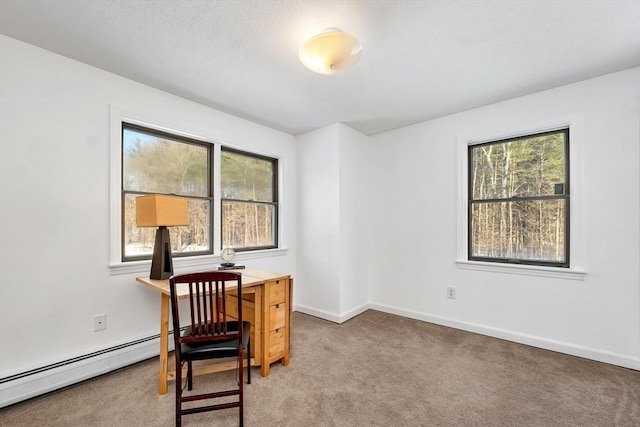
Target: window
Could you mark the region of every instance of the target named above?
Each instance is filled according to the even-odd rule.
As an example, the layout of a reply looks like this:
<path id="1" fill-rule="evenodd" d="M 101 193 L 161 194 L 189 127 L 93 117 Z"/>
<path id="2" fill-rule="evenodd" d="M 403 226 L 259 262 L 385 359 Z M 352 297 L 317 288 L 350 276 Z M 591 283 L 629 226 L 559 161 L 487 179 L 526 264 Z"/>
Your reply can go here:
<path id="1" fill-rule="evenodd" d="M 189 255 L 213 254 L 212 211 L 213 195 L 211 166 L 213 162 L 213 150 L 211 144 L 131 124 L 122 123 L 122 187 L 121 191 L 122 203 L 122 261 L 150 259 L 153 252 L 156 228 L 140 228 L 136 227 L 135 209 L 136 197 L 148 194 L 171 194 L 188 198 L 189 204 L 189 227 L 169 227 L 173 255 L 177 257 Z"/>
<path id="2" fill-rule="evenodd" d="M 468 222 L 468 259 L 472 261 L 524 264 L 557 267 L 569 267 L 569 208 L 570 204 L 569 183 L 569 128 L 468 146 Z"/>
<path id="3" fill-rule="evenodd" d="M 278 212 L 277 177 L 277 160 L 244 152 L 223 148 L 221 155 L 221 163 L 222 247 L 231 247 L 237 250 L 249 250 L 273 248 L 277 248 L 277 216 Z"/>

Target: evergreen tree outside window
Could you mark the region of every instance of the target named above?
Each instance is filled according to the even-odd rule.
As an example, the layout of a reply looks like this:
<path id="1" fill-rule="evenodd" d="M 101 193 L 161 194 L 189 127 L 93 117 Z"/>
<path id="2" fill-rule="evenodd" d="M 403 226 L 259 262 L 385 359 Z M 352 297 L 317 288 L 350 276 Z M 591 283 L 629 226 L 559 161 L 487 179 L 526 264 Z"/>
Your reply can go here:
<path id="1" fill-rule="evenodd" d="M 169 227 L 173 257 L 209 254 L 213 254 L 213 191 L 211 167 L 213 163 L 213 149 L 211 144 L 160 131 L 122 122 L 122 261 L 151 259 L 154 247 L 156 229 L 152 227 L 137 228 L 135 209 L 136 197 L 151 194 L 169 194 L 187 198 L 189 202 L 189 226 L 181 227 Z"/>
<path id="2" fill-rule="evenodd" d="M 468 259 L 472 261 L 525 264 L 569 268 L 569 208 L 570 204 L 569 183 L 569 129 L 546 132 L 468 146 Z"/>
<path id="3" fill-rule="evenodd" d="M 277 185 L 277 160 L 271 158 L 234 150 L 223 148 L 221 154 L 221 164 L 222 248 L 229 247 L 239 250 L 249 250 L 278 248 L 277 235 L 278 202 Z"/>

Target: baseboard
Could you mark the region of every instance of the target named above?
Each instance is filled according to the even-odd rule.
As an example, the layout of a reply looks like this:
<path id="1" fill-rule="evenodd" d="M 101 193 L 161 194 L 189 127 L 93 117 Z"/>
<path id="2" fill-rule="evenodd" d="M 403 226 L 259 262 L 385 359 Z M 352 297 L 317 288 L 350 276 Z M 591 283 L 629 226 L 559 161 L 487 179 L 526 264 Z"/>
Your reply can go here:
<path id="1" fill-rule="evenodd" d="M 407 310 L 385 305 L 372 303 L 368 305 L 371 309 L 427 322 L 493 337 L 571 355 L 640 371 L 640 358 L 635 358 L 627 355 L 615 353 L 604 350 L 591 348 L 574 344 L 530 335 L 469 322 Z"/>
<path id="2" fill-rule="evenodd" d="M 132 343 L 120 345 L 113 351 L 107 349 L 94 356 L 84 358 L 80 357 L 78 361 L 61 364 L 57 367 L 34 370 L 36 373 L 6 377 L 0 384 L 0 408 L 8 406 L 118 369 L 159 355 L 159 338 L 144 340 L 138 340 Z M 292 310 L 337 323 L 342 323 L 370 309 L 493 337 L 580 357 L 640 371 L 640 359 L 629 356 L 548 339 L 439 316 L 432 315 L 380 304 L 371 303 L 362 305 L 342 314 L 337 314 L 300 305 L 295 305 Z"/>
<path id="3" fill-rule="evenodd" d="M 309 307 L 301 305 L 294 305 L 293 310 L 316 317 L 336 323 L 340 324 L 370 309 L 370 304 L 366 303 L 354 308 L 344 313 L 340 314 L 331 313 L 323 310 L 319 310 Z"/>
<path id="4" fill-rule="evenodd" d="M 302 305 L 294 305 L 293 310 L 299 312 L 316 317 L 336 323 L 341 323 L 340 319 L 342 319 L 340 315 L 321 310 L 316 309 Z"/>
<path id="5" fill-rule="evenodd" d="M 112 351 L 106 350 L 94 356 L 73 358 L 77 361 L 59 363 L 54 367 L 44 367 L 24 374 L 3 378 L 0 384 L 0 408 L 7 406 L 50 392 L 112 371 L 159 355 L 159 338 L 154 338 L 143 342 L 137 341 L 130 345 L 125 344 L 118 346 Z"/>
<path id="6" fill-rule="evenodd" d="M 358 307 L 356 307 L 344 313 L 339 316 L 340 320 L 339 324 L 340 323 L 342 323 L 366 311 L 371 308 L 369 302 Z"/>

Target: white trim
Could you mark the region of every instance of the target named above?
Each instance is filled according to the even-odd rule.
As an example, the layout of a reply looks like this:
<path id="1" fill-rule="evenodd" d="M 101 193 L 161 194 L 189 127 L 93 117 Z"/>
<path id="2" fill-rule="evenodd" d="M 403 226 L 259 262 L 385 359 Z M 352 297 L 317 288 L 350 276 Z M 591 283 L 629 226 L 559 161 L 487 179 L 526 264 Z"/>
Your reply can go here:
<path id="1" fill-rule="evenodd" d="M 159 355 L 159 338 L 152 340 L 136 345 L 80 361 L 4 383 L 0 385 L 0 408 L 44 394 L 109 372 Z"/>
<path id="2" fill-rule="evenodd" d="M 343 323 L 352 318 L 370 309 L 370 304 L 365 303 L 346 312 L 341 314 L 331 313 L 327 311 L 315 309 L 307 306 L 301 305 L 294 305 L 292 310 L 319 318 L 339 324 Z"/>
<path id="3" fill-rule="evenodd" d="M 206 132 L 183 124 L 177 125 L 173 119 L 153 117 L 140 113 L 131 111 L 115 105 L 110 104 L 110 163 L 109 167 L 110 173 L 110 265 L 121 263 L 121 176 L 122 154 L 121 144 L 122 122 L 125 122 L 193 139 L 212 144 L 214 149 L 219 143 L 212 138 L 205 137 Z M 166 122 L 167 126 L 157 124 Z M 188 131 L 180 130 L 189 128 Z"/>
<path id="4" fill-rule="evenodd" d="M 173 257 L 173 264 L 175 272 L 192 270 L 194 268 L 210 268 L 222 262 L 221 258 L 217 255 L 203 255 L 205 256 L 182 257 Z M 111 275 L 117 275 L 135 273 L 149 273 L 151 266 L 151 260 L 145 260 L 143 261 L 119 262 L 109 265 Z M 278 248 L 276 249 L 261 250 L 242 252 L 236 252 L 235 262 L 241 263 L 248 260 L 281 256 L 285 256 L 289 253 L 287 248 Z"/>
<path id="5" fill-rule="evenodd" d="M 350 319 L 355 317 L 370 309 L 370 304 L 366 303 L 345 312 L 340 315 L 340 322 L 338 323 L 343 323 Z"/>
<path id="6" fill-rule="evenodd" d="M 371 309 L 453 328 L 527 345 L 610 364 L 640 371 L 640 358 L 608 351 L 545 338 L 516 332 L 475 323 L 467 322 L 445 317 L 427 314 L 385 305 L 372 303 L 368 305 Z"/>
<path id="7" fill-rule="evenodd" d="M 341 323 L 341 316 L 338 314 L 328 312 L 328 311 L 316 309 L 302 305 L 293 305 L 293 311 L 301 312 L 301 313 L 309 315 L 329 321 L 336 323 Z"/>
<path id="8" fill-rule="evenodd" d="M 457 139 L 458 177 L 457 226 L 458 230 L 457 241 L 457 253 L 456 264 L 458 268 L 507 273 L 579 280 L 585 280 L 587 275 L 586 262 L 587 256 L 586 252 L 587 240 L 583 198 L 583 188 L 582 151 L 584 143 L 583 126 L 583 116 L 580 112 L 568 116 L 548 119 L 533 125 L 529 123 L 512 127 L 507 130 L 489 135 L 468 137 L 460 135 Z M 499 263 L 490 263 L 469 261 L 467 257 L 468 250 L 468 214 L 467 210 L 468 190 L 468 147 L 472 145 L 560 129 L 569 128 L 570 204 L 570 268 L 555 268 Z"/>
<path id="9" fill-rule="evenodd" d="M 222 146 L 219 144 L 214 144 L 214 155 L 213 174 L 214 196 L 212 209 L 214 209 L 213 216 L 213 222 L 212 226 L 214 231 L 213 236 L 213 249 L 215 254 L 219 254 L 222 249 L 222 240 L 220 231 L 222 226 L 222 203 L 220 195 L 215 189 L 221 189 L 221 174 L 215 172 L 221 170 L 221 154 Z"/>
<path id="10" fill-rule="evenodd" d="M 561 268 L 527 265 L 517 265 L 498 263 L 470 261 L 466 260 L 456 260 L 456 264 L 458 268 L 470 270 L 495 272 L 499 273 L 516 274 L 543 277 L 577 280 L 586 280 L 586 272 L 582 270 Z"/>

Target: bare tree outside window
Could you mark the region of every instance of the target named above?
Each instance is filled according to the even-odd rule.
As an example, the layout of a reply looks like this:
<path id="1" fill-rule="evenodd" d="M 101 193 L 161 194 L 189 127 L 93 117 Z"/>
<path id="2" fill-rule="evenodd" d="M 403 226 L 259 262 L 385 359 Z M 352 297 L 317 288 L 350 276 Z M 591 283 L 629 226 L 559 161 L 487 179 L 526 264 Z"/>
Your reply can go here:
<path id="1" fill-rule="evenodd" d="M 265 157 L 223 148 L 221 158 L 222 235 L 222 247 L 231 247 L 238 250 L 277 248 L 277 160 Z"/>
<path id="2" fill-rule="evenodd" d="M 569 129 L 555 131 L 469 146 L 469 192 L 468 210 L 469 220 L 469 233 L 468 256 L 469 260 L 569 267 Z"/>
<path id="3" fill-rule="evenodd" d="M 169 227 L 173 256 L 181 256 L 212 253 L 212 185 L 211 181 L 212 149 L 211 144 L 129 124 L 123 123 L 122 138 L 122 260 L 127 261 L 139 259 L 150 259 L 153 252 L 156 228 L 150 227 L 140 228 L 136 226 L 135 205 L 137 197 L 149 194 L 171 194 L 187 198 L 189 202 L 189 227 Z"/>

